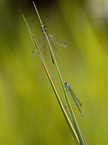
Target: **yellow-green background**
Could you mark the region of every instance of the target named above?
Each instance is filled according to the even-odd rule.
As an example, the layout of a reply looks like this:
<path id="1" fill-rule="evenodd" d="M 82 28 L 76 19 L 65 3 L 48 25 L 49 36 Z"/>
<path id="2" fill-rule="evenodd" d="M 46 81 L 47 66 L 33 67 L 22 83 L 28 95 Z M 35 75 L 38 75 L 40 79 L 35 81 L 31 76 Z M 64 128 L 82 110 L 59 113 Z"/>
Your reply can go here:
<path id="1" fill-rule="evenodd" d="M 34 48 L 25 24 L 21 16 L 22 12 L 26 18 L 37 41 L 38 41 L 42 34 L 41 33 L 39 21 L 35 12 L 31 1 L 26 1 L 0 0 L 0 145 L 73 145 L 75 143 L 67 125 L 51 87 L 38 56 L 33 57 L 31 52 Z M 82 118 L 72 99 L 73 107 L 78 119 L 80 126 L 89 145 L 104 145 L 108 144 L 108 70 L 108 13 L 107 9 L 108 7 L 107 0 L 94 1 L 92 0 L 66 0 L 48 1 L 36 0 L 37 6 L 43 21 L 47 26 L 48 32 L 57 38 L 67 43 L 67 48 L 56 47 L 58 51 L 55 54 L 63 79 L 69 83 L 83 105 L 82 110 L 85 118 Z M 63 96 L 62 91 L 55 68 L 51 61 L 48 49 L 47 50 L 47 54 L 45 57 L 43 46 L 41 50 L 44 56 L 62 96 Z"/>

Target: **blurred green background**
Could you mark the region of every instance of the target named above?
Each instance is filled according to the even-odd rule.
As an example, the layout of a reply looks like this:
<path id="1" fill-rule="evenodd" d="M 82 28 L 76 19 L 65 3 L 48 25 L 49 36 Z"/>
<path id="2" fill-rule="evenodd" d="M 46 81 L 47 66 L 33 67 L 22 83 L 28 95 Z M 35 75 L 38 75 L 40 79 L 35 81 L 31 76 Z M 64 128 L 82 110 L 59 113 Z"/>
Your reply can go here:
<path id="1" fill-rule="evenodd" d="M 11 0 L 0 0 L 0 145 L 56 145 L 73 145 L 75 143 L 64 118 L 52 89 L 45 73 L 38 55 L 34 57 L 32 55 L 32 51 L 34 47 L 31 40 L 26 26 L 21 15 L 24 14 L 37 41 L 39 41 L 41 35 L 40 25 L 31 0 L 26 1 L 22 0 L 17 1 Z M 102 145 L 108 144 L 108 139 L 107 135 L 108 129 L 108 0 L 57 0 L 35 0 L 42 19 L 47 26 L 48 32 L 57 38 L 67 43 L 67 49 L 61 48 L 55 45 L 58 51 L 55 55 L 64 81 L 68 82 L 83 105 L 82 110 L 85 117 L 82 118 L 72 99 L 72 103 L 79 122 L 80 126 L 89 145 Z M 63 96 L 62 91 L 55 68 L 51 61 L 49 53 L 47 48 L 47 56 L 44 55 L 44 49 L 42 48 L 41 50 L 44 56 L 53 76 L 62 96 Z"/>

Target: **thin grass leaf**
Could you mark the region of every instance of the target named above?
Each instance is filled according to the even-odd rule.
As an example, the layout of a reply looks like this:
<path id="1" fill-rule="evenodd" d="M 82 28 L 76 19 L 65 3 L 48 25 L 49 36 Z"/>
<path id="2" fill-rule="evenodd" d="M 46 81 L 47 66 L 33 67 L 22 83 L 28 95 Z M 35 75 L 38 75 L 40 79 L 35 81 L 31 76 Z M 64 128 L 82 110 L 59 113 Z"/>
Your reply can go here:
<path id="1" fill-rule="evenodd" d="M 81 144 L 80 143 L 80 142 L 79 138 L 75 129 L 71 118 L 68 112 L 61 96 L 58 90 L 51 74 L 46 63 L 42 54 L 39 48 L 37 43 L 34 38 L 32 33 L 26 20 L 24 16 L 22 15 L 23 18 L 25 22 L 29 32 L 34 45 L 36 50 L 37 50 L 38 53 L 44 68 L 48 78 L 55 94 L 61 109 L 64 116 L 69 127 L 75 141 L 77 145 Z"/>
<path id="2" fill-rule="evenodd" d="M 34 2 L 33 3 L 33 4 L 39 19 L 43 32 L 47 40 L 49 48 L 51 52 L 52 56 L 54 60 L 55 66 L 60 80 L 63 91 L 67 105 L 71 114 L 74 124 L 76 130 L 78 134 L 80 141 L 80 142 L 82 145 L 86 145 L 87 144 L 83 134 L 80 127 L 77 119 L 72 106 L 70 99 L 66 91 L 66 88 L 64 88 L 63 80 L 57 64 L 54 54 L 52 50 L 52 49 L 49 38 L 48 37 L 43 27 L 43 24 L 38 11 L 36 6 Z"/>

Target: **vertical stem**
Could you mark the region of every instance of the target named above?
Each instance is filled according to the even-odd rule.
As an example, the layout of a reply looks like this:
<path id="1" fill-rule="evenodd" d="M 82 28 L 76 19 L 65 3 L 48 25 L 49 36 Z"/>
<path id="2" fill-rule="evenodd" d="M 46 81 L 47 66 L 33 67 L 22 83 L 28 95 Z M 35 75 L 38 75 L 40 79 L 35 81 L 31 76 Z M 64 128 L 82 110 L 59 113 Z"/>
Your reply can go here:
<path id="1" fill-rule="evenodd" d="M 70 130 L 77 145 L 81 144 L 80 143 L 80 141 L 75 128 L 73 124 L 72 120 L 69 114 L 62 98 L 60 94 L 58 89 L 57 88 L 52 76 L 45 61 L 41 52 L 34 38 L 32 33 L 26 20 L 24 16 L 22 15 L 23 18 L 25 22 L 29 32 L 34 45 L 36 50 L 37 50 L 38 54 L 40 58 L 46 73 L 52 87 L 57 99 L 63 114 L 65 118 Z"/>
<path id="2" fill-rule="evenodd" d="M 74 123 L 74 125 L 80 139 L 80 144 L 83 145 L 87 145 L 86 141 L 80 127 L 77 119 L 72 106 L 71 103 L 70 99 L 66 91 L 66 88 L 64 86 L 62 77 L 56 61 L 54 54 L 52 50 L 50 42 L 46 33 L 43 27 L 43 24 L 38 11 L 36 6 L 33 0 L 33 4 L 39 19 L 40 23 L 42 27 L 42 29 L 47 40 L 51 53 L 54 60 L 55 66 L 60 80 L 63 91 L 65 98 L 66 101 L 70 112 Z"/>

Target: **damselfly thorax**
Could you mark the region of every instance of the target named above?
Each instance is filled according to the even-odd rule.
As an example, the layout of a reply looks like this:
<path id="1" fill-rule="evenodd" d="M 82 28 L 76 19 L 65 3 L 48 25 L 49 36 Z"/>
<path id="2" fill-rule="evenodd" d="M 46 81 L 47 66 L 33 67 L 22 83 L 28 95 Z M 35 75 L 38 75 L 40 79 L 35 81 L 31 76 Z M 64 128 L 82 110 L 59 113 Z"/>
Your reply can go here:
<path id="1" fill-rule="evenodd" d="M 44 25 L 40 26 L 41 29 L 41 28 L 44 35 L 43 29 L 45 30 L 45 32 L 47 32 L 47 30 L 46 30 L 46 25 L 44 24 Z M 43 28 L 43 29 L 42 28 Z"/>

